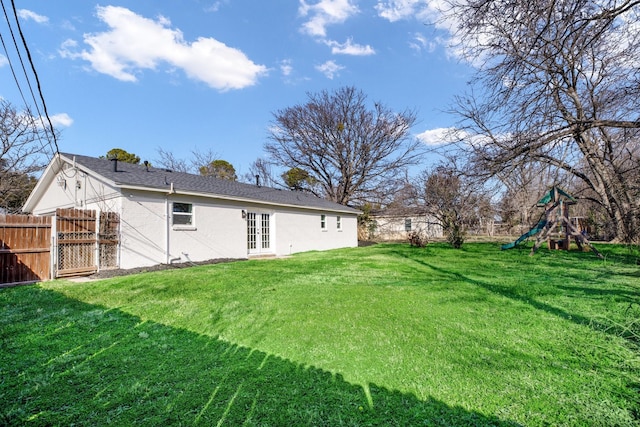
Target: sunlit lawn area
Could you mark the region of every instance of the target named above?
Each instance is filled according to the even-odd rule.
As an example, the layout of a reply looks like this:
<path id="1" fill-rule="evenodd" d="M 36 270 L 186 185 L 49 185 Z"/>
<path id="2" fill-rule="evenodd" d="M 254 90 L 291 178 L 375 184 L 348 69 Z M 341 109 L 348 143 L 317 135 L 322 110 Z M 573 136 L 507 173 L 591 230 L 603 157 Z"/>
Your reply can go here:
<path id="1" fill-rule="evenodd" d="M 437 243 L 422 249 L 396 244 L 301 254 L 285 259 L 255 260 L 135 275 L 92 282 L 57 281 L 0 290 L 0 425 L 223 425 L 230 426 L 359 425 L 636 426 L 640 424 L 640 270 L 636 256 L 620 246 L 599 245 L 606 257 L 603 261 L 588 253 L 541 251 L 531 258 L 526 250 L 501 251 L 496 243 L 472 243 L 457 251 Z"/>

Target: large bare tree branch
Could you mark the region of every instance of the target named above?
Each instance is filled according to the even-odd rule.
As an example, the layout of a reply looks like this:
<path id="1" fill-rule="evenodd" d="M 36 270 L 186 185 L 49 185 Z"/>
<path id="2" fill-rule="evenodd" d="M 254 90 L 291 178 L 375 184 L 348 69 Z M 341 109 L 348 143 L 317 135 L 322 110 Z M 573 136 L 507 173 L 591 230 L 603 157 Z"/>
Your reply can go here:
<path id="1" fill-rule="evenodd" d="M 459 148 L 475 163 L 484 166 L 475 168 L 488 175 L 508 179 L 508 172 L 517 172 L 522 165 L 542 163 L 563 172 L 557 176 L 576 178 L 587 191 L 584 196 L 596 200 L 606 211 L 618 238 L 638 237 L 640 225 L 640 165 L 637 146 L 640 123 L 640 36 L 636 26 L 640 15 L 640 2 L 635 0 L 576 0 L 571 2 L 551 0 L 510 1 L 484 0 L 460 1 L 452 0 L 449 16 L 460 23 L 458 37 L 467 47 L 467 52 L 481 59 L 474 85 L 482 97 L 471 94 L 459 98 L 454 110 L 461 118 L 461 129 L 482 143 L 460 144 Z"/>
<path id="2" fill-rule="evenodd" d="M 299 168 L 307 172 L 319 185 L 323 196 L 340 204 L 362 203 L 374 194 L 375 190 L 407 167 L 418 162 L 422 153 L 420 142 L 412 138 L 409 132 L 416 119 L 414 111 L 396 112 L 377 102 L 371 109 L 367 104 L 365 93 L 352 87 L 344 87 L 331 93 L 327 91 L 316 94 L 308 94 L 308 102 L 281 110 L 274 113 L 274 120 L 269 142 L 264 146 L 267 152 L 277 164 L 288 169 Z"/>
<path id="3" fill-rule="evenodd" d="M 0 211 L 19 212 L 36 182 L 34 175 L 42 170 L 51 154 L 47 131 L 40 127 L 29 110 L 17 111 L 8 101 L 0 100 Z"/>

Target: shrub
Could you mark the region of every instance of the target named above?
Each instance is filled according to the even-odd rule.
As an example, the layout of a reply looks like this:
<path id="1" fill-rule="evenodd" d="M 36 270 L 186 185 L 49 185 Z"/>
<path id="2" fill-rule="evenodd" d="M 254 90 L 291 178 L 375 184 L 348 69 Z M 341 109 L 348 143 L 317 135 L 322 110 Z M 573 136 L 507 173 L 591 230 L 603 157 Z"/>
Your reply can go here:
<path id="1" fill-rule="evenodd" d="M 428 244 L 428 240 L 427 239 L 424 235 L 417 231 L 413 231 L 408 234 L 408 239 L 411 246 L 420 247 L 420 248 L 424 247 Z"/>

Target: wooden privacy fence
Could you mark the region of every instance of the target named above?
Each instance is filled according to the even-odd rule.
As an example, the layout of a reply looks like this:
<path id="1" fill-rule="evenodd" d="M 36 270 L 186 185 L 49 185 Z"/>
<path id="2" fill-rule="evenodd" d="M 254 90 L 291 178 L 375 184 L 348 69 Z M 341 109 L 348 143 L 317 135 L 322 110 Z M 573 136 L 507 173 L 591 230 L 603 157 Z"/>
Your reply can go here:
<path id="1" fill-rule="evenodd" d="M 20 215 L 1 214 L 0 219 L 0 284 L 11 284 L 26 283 L 49 279 L 51 275 L 51 218 Z"/>
<path id="2" fill-rule="evenodd" d="M 17 284 L 68 276 L 90 274 L 102 269 L 117 268 L 119 264 L 118 259 L 119 229 L 119 214 L 112 212 L 102 212 L 98 215 L 94 210 L 58 209 L 54 218 L 55 233 L 52 237 L 52 217 L 41 217 L 22 215 L 0 215 L 0 284 Z"/>

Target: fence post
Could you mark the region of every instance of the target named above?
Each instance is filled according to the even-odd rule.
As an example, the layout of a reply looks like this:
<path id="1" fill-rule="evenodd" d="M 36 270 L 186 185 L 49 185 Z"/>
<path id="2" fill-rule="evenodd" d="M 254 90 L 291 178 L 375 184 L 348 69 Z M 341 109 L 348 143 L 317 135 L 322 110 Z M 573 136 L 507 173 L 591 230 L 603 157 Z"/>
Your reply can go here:
<path id="1" fill-rule="evenodd" d="M 95 240 L 94 257 L 96 265 L 96 268 L 98 272 L 101 270 L 100 249 L 100 229 L 101 231 L 100 225 L 100 221 L 102 217 L 100 209 L 96 209 L 95 234 Z"/>

